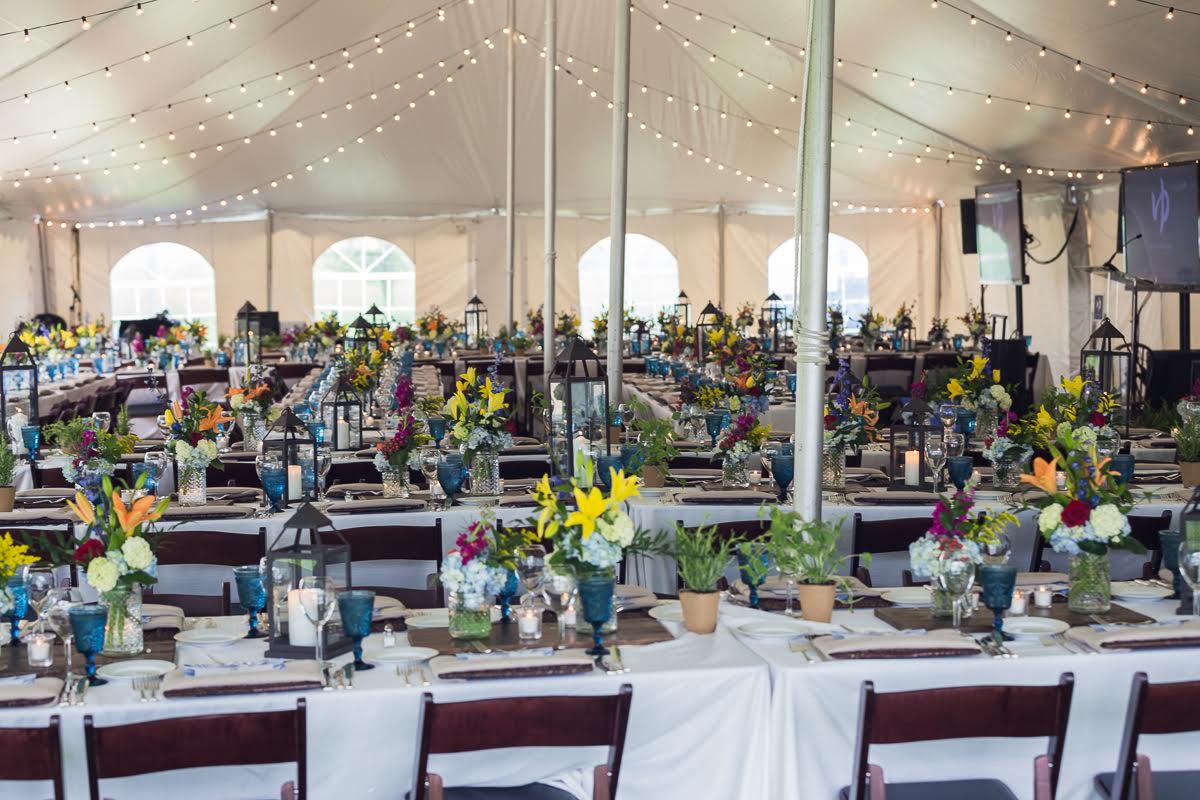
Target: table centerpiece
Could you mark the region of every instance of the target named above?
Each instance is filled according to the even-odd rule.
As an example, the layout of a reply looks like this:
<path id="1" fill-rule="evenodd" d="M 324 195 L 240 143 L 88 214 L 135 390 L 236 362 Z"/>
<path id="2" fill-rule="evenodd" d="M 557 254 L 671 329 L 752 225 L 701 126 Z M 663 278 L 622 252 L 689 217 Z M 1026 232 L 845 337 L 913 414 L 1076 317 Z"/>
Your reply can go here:
<path id="1" fill-rule="evenodd" d="M 511 597 L 517 590 L 516 551 L 529 537 L 520 531 L 497 525 L 492 512 L 485 511 L 456 540 L 456 547 L 449 552 L 443 561 L 439 579 L 447 594 L 449 610 L 449 634 L 454 638 L 467 640 L 488 638 L 491 628 L 491 609 L 497 596 L 506 593 Z"/>
<path id="2" fill-rule="evenodd" d="M 387 498 L 408 497 L 410 492 L 409 479 L 409 467 L 420 447 L 431 441 L 430 435 L 419 429 L 417 420 L 410 410 L 402 412 L 395 433 L 391 438 L 377 444 L 374 459 L 374 465 L 381 475 L 383 483 L 383 496 Z"/>
<path id="3" fill-rule="evenodd" d="M 231 410 L 241 426 L 243 437 L 243 448 L 245 452 L 256 452 L 266 435 L 268 426 L 279 417 L 279 409 L 273 408 L 271 387 L 264 382 L 250 387 L 230 387 L 226 394 Z"/>
<path id="4" fill-rule="evenodd" d="M 1000 383 L 1001 376 L 999 369 L 989 369 L 989 358 L 978 354 L 966 362 L 959 356 L 957 368 L 946 384 L 946 394 L 951 401 L 957 401 L 961 409 L 974 415 L 974 433 L 983 438 L 994 437 L 999 415 L 1011 409 L 1013 400 L 1006 387 Z"/>
<path id="5" fill-rule="evenodd" d="M 451 444 L 460 449 L 469 468 L 472 494 L 482 496 L 496 496 L 500 494 L 499 473 L 499 452 L 513 447 L 511 408 L 505 397 L 510 390 L 494 384 L 491 376 L 480 374 L 473 368 L 469 368 L 457 378 L 455 394 L 445 403 L 445 412 L 452 424 L 449 432 Z"/>
<path id="6" fill-rule="evenodd" d="M 1060 386 L 1047 392 L 1043 397 L 1037 416 L 1037 422 L 1046 432 L 1047 437 L 1056 439 L 1068 437 L 1078 446 L 1095 445 L 1101 457 L 1110 457 L 1118 452 L 1120 445 L 1120 436 L 1111 424 L 1112 415 L 1120 408 L 1117 399 L 1109 393 L 1100 391 L 1091 383 L 1079 375 L 1069 379 L 1064 377 L 1060 378 Z"/>
<path id="7" fill-rule="evenodd" d="M 224 412 L 220 405 L 208 399 L 206 393 L 185 386 L 180 402 L 174 403 L 165 412 L 167 431 L 166 449 L 174 455 L 178 476 L 177 492 L 180 505 L 197 506 L 206 504 L 207 468 L 211 466 L 220 469 L 216 439 L 221 426 L 232 421 Z"/>
<path id="8" fill-rule="evenodd" d="M 883 404 L 873 386 L 865 379 L 858 385 L 853 382 L 848 361 L 843 358 L 839 362 L 824 411 L 823 426 L 822 486 L 839 490 L 845 486 L 845 466 L 847 453 L 881 439 L 876 427 L 879 420 L 879 410 Z"/>
<path id="9" fill-rule="evenodd" d="M 838 588 L 852 595 L 853 585 L 850 577 L 839 574 L 852 556 L 838 554 L 844 521 L 805 520 L 796 512 L 773 508 L 771 512 L 771 523 L 766 543 L 766 550 L 784 578 L 787 589 L 786 615 L 793 615 L 793 590 L 797 588 L 802 617 L 808 621 L 830 622 Z M 871 564 L 871 553 L 861 553 L 858 558 L 864 567 Z"/>
<path id="10" fill-rule="evenodd" d="M 748 461 L 751 455 L 759 450 L 767 440 L 770 432 L 769 427 L 760 424 L 752 413 L 738 415 L 720 437 L 713 459 L 721 458 L 722 467 L 722 484 L 727 488 L 749 488 Z"/>
<path id="11" fill-rule="evenodd" d="M 1020 487 L 1020 476 L 1027 471 L 1029 462 L 1033 455 L 1034 450 L 1045 445 L 1045 438 L 1034 416 L 1030 415 L 1022 418 L 1010 410 L 1002 413 L 993 436 L 985 437 L 983 454 L 993 466 L 993 485 L 998 489 L 1014 490 Z"/>
<path id="12" fill-rule="evenodd" d="M 134 452 L 137 437 L 131 434 L 111 433 L 100 428 L 92 418 L 77 418 L 72 420 L 56 422 L 46 426 L 45 435 L 52 444 L 60 449 L 69 460 L 62 470 L 64 478 L 95 503 L 103 492 L 102 479 L 113 475 L 117 464 L 123 456 Z"/>

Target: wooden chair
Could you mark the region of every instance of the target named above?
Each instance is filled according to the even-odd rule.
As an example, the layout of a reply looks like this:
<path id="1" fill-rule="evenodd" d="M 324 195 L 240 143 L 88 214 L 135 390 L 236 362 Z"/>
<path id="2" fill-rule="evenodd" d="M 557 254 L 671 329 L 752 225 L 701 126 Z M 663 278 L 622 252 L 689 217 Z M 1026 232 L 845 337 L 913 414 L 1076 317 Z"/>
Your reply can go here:
<path id="1" fill-rule="evenodd" d="M 550 472 L 549 457 L 534 459 L 507 460 L 501 459 L 499 465 L 500 479 L 514 479 L 539 478 Z"/>
<path id="2" fill-rule="evenodd" d="M 1172 519 L 1172 510 L 1163 510 L 1159 516 L 1132 515 L 1128 517 L 1132 537 L 1143 545 L 1148 551 L 1153 553 L 1151 560 L 1144 563 L 1140 577 L 1150 579 L 1156 578 L 1162 564 L 1162 555 L 1159 531 L 1170 530 Z M 1044 559 L 1046 544 L 1044 537 L 1035 535 L 1030 568 L 1032 572 L 1051 572 L 1051 564 Z"/>
<path id="3" fill-rule="evenodd" d="M 749 540 L 755 540 L 767 535 L 771 526 L 771 520 L 748 520 L 714 523 L 716 529 L 719 536 L 726 540 L 739 537 Z M 723 577 L 718 580 L 718 589 L 723 591 L 729 588 L 727 580 Z M 682 588 L 682 578 L 677 575 L 677 588 Z M 691 533 L 697 530 L 697 528 L 685 528 L 686 532 Z"/>
<path id="4" fill-rule="evenodd" d="M 435 703 L 431 693 L 424 693 L 419 728 L 421 735 L 413 790 L 406 795 L 407 800 L 569 800 L 573 794 L 542 784 L 535 783 L 516 787 L 445 788 L 442 776 L 428 771 L 429 756 L 513 747 L 608 747 L 607 763 L 594 767 L 592 800 L 615 800 L 633 689 L 630 684 L 623 684 L 616 695 L 554 696 L 495 699 L 453 703 Z"/>
<path id="5" fill-rule="evenodd" d="M 377 595 L 393 597 L 412 609 L 444 606 L 444 593 L 437 575 L 440 571 L 443 559 L 442 531 L 441 520 L 425 525 L 390 525 L 341 528 L 337 531 L 320 531 L 324 544 L 339 544 L 338 533 L 349 544 L 351 563 L 390 560 L 434 562 L 437 567 L 427 576 L 426 589 L 384 586 L 368 586 L 355 582 L 355 588 L 372 589 Z"/>
<path id="6" fill-rule="evenodd" d="M 869 520 L 864 520 L 861 513 L 856 513 L 853 520 L 851 561 L 850 566 L 851 573 L 869 587 L 873 585 L 869 570 L 859 564 L 862 553 L 882 553 L 907 552 L 910 544 L 923 537 L 929 529 L 930 521 L 928 516 Z M 905 569 L 902 573 L 903 586 L 915 586 L 911 570 Z"/>
<path id="7" fill-rule="evenodd" d="M 46 727 L 22 728 L 0 727 L 0 751 L 6 755 L 0 761 L 0 782 L 19 781 L 47 781 L 53 784 L 53 800 L 65 800 L 60 738 L 60 717 L 56 714 L 51 716 Z"/>
<path id="8" fill-rule="evenodd" d="M 1094 781 L 1097 792 L 1104 798 L 1114 800 L 1131 800 L 1152 798 L 1156 800 L 1189 800 L 1197 796 L 1197 788 L 1200 784 L 1200 770 L 1152 772 L 1149 758 L 1137 752 L 1141 734 L 1170 734 L 1200 730 L 1200 723 L 1190 711 L 1200 707 L 1200 681 L 1150 684 L 1145 672 L 1137 672 L 1133 677 L 1129 702 L 1116 771 L 1096 775 Z"/>
<path id="9" fill-rule="evenodd" d="M 368 458 L 364 458 L 353 461 L 347 461 L 339 463 L 333 463 L 327 476 L 327 485 L 350 483 L 381 483 L 380 475 L 372 460 Z"/>
<path id="10" fill-rule="evenodd" d="M 1073 690 L 1073 674 L 1064 672 L 1055 686 L 971 686 L 876 694 L 872 681 L 862 683 L 858 731 L 851 784 L 840 791 L 841 800 L 882 800 L 887 796 L 928 800 L 1013 800 L 1016 796 L 1004 782 L 996 779 L 974 779 L 886 784 L 881 767 L 868 763 L 870 746 L 952 739 L 993 737 L 1012 738 L 1048 737 L 1047 752 L 1034 760 L 1034 800 L 1053 800 L 1056 793 Z"/>
<path id="11" fill-rule="evenodd" d="M 259 563 L 266 551 L 266 530 L 260 527 L 257 535 L 219 531 L 185 530 L 169 531 L 160 536 L 158 554 L 158 565 L 209 565 L 234 567 Z M 229 616 L 231 612 L 231 587 L 229 581 L 224 581 L 219 595 L 206 595 L 148 592 L 146 596 L 148 602 L 179 606 L 187 616 Z"/>
<path id="12" fill-rule="evenodd" d="M 148 775 L 166 771 L 215 766 L 231 766 L 296 763 L 296 779 L 281 786 L 281 798 L 303 800 L 306 796 L 306 700 L 297 699 L 296 710 L 181 717 L 96 728 L 91 714 L 84 716 L 84 727 L 90 796 L 91 800 L 101 800 L 100 784 L 102 780 Z M 212 795 L 219 796 L 225 792 L 213 784 Z M 216 782 L 210 777 L 204 777 L 205 782 Z"/>

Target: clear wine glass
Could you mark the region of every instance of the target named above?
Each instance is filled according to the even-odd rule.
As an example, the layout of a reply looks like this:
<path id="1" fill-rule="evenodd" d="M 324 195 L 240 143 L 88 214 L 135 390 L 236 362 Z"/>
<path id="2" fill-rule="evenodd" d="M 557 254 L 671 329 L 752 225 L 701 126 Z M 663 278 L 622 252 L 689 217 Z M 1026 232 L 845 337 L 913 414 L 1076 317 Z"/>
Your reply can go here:
<path id="1" fill-rule="evenodd" d="M 946 454 L 947 458 L 961 456 L 965 453 L 966 438 L 963 434 L 955 433 L 946 433 L 943 438 L 945 444 Z"/>
<path id="2" fill-rule="evenodd" d="M 949 433 L 957 419 L 957 406 L 951 403 L 943 403 L 938 406 L 937 416 L 946 432 Z"/>
<path id="3" fill-rule="evenodd" d="M 319 485 L 319 499 L 325 501 L 326 485 L 327 476 L 331 469 L 333 456 L 331 446 L 326 444 L 319 444 L 317 450 L 317 466 Z"/>
<path id="4" fill-rule="evenodd" d="M 110 429 L 111 423 L 111 412 L 97 411 L 92 414 L 93 426 L 97 431 L 106 432 Z"/>
<path id="5" fill-rule="evenodd" d="M 574 573 L 568 569 L 557 568 L 552 564 L 546 563 L 542 584 L 542 595 L 550 609 L 555 613 L 559 631 L 559 649 L 563 649 L 566 636 L 566 613 L 572 606 L 576 597 L 577 583 Z"/>
<path id="6" fill-rule="evenodd" d="M 45 623 L 43 617 L 45 606 L 52 590 L 56 588 L 56 581 L 52 567 L 46 566 L 32 566 L 27 568 L 25 580 L 30 605 L 34 610 L 36 615 L 35 626 L 39 632 L 44 631 Z"/>
<path id="7" fill-rule="evenodd" d="M 786 597 L 785 616 L 795 616 L 793 604 L 795 591 L 796 577 L 800 568 L 800 555 L 796 550 L 789 548 L 784 548 L 775 556 L 780 575 L 784 579 L 786 587 Z"/>
<path id="8" fill-rule="evenodd" d="M 938 587 L 948 593 L 952 599 L 953 627 L 960 627 L 964 603 L 975 582 L 975 566 L 969 554 L 961 550 L 943 552 L 934 575 Z"/>
<path id="9" fill-rule="evenodd" d="M 316 628 L 316 643 L 315 654 L 318 665 L 323 668 L 324 664 L 324 630 L 337 608 L 335 583 L 332 578 L 320 576 L 304 576 L 299 582 L 300 603 L 306 617 Z"/>
<path id="10" fill-rule="evenodd" d="M 437 447 L 427 446 L 421 448 L 418 452 L 418 463 L 422 474 L 425 478 L 430 492 L 431 500 L 440 490 L 437 479 L 437 466 L 440 460 L 440 452 Z M 439 491 L 434 491 L 437 486 Z"/>
<path id="11" fill-rule="evenodd" d="M 70 621 L 69 610 L 75 603 L 71 601 L 70 596 L 71 591 L 69 587 L 52 589 L 46 600 L 44 608 L 44 619 L 63 643 L 65 660 L 65 676 L 69 680 L 72 674 L 72 653 L 73 631 Z"/>
<path id="12" fill-rule="evenodd" d="M 1179 567 L 1181 575 L 1192 591 L 1193 609 L 1193 615 L 1200 618 L 1200 546 L 1185 539 L 1179 546 Z"/>
<path id="13" fill-rule="evenodd" d="M 618 404 L 618 411 L 622 425 L 627 429 L 634 420 L 635 414 L 632 405 L 625 403 Z"/>
<path id="14" fill-rule="evenodd" d="M 533 604 L 536 593 L 542 585 L 544 579 L 546 566 L 546 549 L 541 545 L 526 545 L 517 549 L 517 571 L 526 592 L 521 601 L 522 606 L 529 606 Z"/>
<path id="15" fill-rule="evenodd" d="M 934 492 L 938 491 L 942 469 L 946 461 L 946 452 L 944 442 L 938 438 L 930 436 L 926 439 L 925 446 L 925 457 L 932 471 L 934 486 Z"/>

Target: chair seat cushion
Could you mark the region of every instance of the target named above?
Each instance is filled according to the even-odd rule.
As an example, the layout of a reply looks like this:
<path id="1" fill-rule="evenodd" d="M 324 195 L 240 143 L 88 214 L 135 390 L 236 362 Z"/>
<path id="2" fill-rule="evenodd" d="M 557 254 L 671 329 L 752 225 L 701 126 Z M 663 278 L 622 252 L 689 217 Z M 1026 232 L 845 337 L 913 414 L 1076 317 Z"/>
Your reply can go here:
<path id="1" fill-rule="evenodd" d="M 886 800 L 1017 800 L 1016 796 L 1003 782 L 996 780 L 984 779 L 982 780 L 965 780 L 938 782 L 898 783 L 887 782 L 886 787 Z M 839 796 L 844 800 L 849 799 L 849 787 L 843 787 Z"/>
<path id="2" fill-rule="evenodd" d="M 543 784 L 533 783 L 528 785 L 513 787 L 465 787 L 445 788 L 444 793 L 445 800 L 576 800 L 575 796 L 569 792 Z"/>
<path id="3" fill-rule="evenodd" d="M 1200 784 L 1200 771 L 1162 771 L 1152 770 L 1154 796 L 1154 800 L 1190 800 L 1197 796 L 1197 788 Z M 1110 772 L 1097 775 L 1095 779 L 1096 787 L 1103 797 L 1107 798 L 1111 797 L 1114 773 Z M 1128 800 L 1137 800 L 1136 784 L 1130 787 Z"/>

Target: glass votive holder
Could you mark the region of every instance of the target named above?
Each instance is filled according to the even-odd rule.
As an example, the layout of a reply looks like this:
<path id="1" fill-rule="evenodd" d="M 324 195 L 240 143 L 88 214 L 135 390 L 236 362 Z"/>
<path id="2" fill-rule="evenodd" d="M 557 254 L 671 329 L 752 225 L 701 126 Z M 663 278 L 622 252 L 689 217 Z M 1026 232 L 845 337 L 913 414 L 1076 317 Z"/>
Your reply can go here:
<path id="1" fill-rule="evenodd" d="M 529 607 L 520 606 L 516 610 L 519 639 L 524 640 L 539 640 L 542 636 L 542 607 L 536 605 Z"/>
<path id="2" fill-rule="evenodd" d="M 1034 592 L 1034 605 L 1038 608 L 1051 608 L 1053 600 L 1053 593 L 1047 586 L 1038 586 Z"/>
<path id="3" fill-rule="evenodd" d="M 33 667 L 50 667 L 53 663 L 52 647 L 55 636 L 45 633 L 37 633 L 26 637 L 27 654 L 28 664 Z"/>
<path id="4" fill-rule="evenodd" d="M 1011 604 L 1007 614 L 1010 616 L 1025 616 L 1027 613 L 1027 607 L 1029 598 L 1029 594 L 1019 589 L 1014 591 Z"/>

